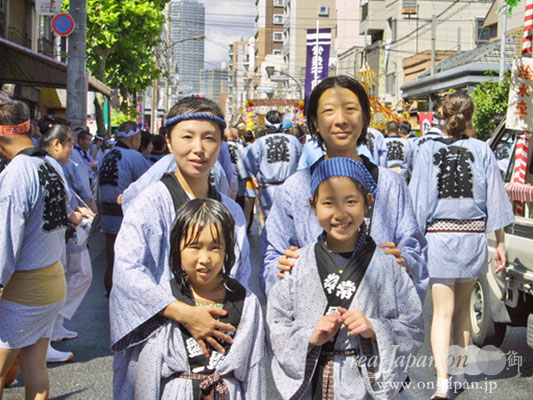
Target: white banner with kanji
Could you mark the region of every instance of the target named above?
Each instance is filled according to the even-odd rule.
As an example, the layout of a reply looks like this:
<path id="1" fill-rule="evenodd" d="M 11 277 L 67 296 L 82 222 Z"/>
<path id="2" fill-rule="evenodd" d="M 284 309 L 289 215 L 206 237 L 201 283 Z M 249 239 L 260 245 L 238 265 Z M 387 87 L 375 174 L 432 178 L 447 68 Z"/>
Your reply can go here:
<path id="1" fill-rule="evenodd" d="M 36 0 L 35 6 L 36 8 L 36 12 L 42 15 L 53 15 L 57 14 L 61 12 L 62 0 Z"/>
<path id="2" fill-rule="evenodd" d="M 508 107 L 507 111 L 506 126 L 509 129 L 525 131 L 533 131 L 533 58 L 524 58 L 515 59 L 513 63 Z"/>

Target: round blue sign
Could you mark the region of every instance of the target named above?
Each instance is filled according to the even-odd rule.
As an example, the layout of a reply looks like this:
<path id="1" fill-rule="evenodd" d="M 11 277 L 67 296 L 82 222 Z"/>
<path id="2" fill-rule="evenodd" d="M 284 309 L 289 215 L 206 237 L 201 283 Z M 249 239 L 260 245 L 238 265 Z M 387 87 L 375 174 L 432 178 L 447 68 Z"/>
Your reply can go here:
<path id="1" fill-rule="evenodd" d="M 61 13 L 54 16 L 51 22 L 52 29 L 57 35 L 62 36 L 66 36 L 70 35 L 73 31 L 75 26 L 73 18 L 69 14 Z"/>

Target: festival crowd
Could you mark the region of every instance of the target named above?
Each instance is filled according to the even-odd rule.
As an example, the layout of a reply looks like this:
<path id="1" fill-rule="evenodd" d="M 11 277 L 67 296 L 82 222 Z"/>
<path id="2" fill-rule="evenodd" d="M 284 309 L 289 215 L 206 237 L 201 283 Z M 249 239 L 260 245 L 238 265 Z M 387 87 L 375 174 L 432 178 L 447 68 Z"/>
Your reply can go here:
<path id="1" fill-rule="evenodd" d="M 133 121 L 118 126 L 113 140 L 107 140 L 54 115 L 32 120 L 27 104 L 0 93 L 0 222 L 0 396 L 21 370 L 28 399 L 47 399 L 49 394 L 47 362 L 69 362 L 75 355 L 55 349 L 53 343 L 79 336 L 63 325 L 73 317 L 92 283 L 92 269 L 87 240 L 98 229 L 104 234 L 106 246 L 105 296 L 109 298 L 110 345 L 113 352 L 113 395 L 114 399 L 267 399 L 266 370 L 270 370 L 278 393 L 285 399 L 405 399 L 400 383 L 409 381 L 408 371 L 396 365 L 395 359 L 417 354 L 424 341 L 423 305 L 428 293 L 434 302 L 430 336 L 436 371 L 435 399 L 450 399 L 469 384 L 463 370 L 448 373 L 448 349 L 452 343 L 464 350 L 470 343 L 470 296 L 477 279 L 493 267 L 498 274 L 506 265 L 503 229 L 515 219 L 493 152 L 470 128 L 475 106 L 469 96 L 460 92 L 447 95 L 429 132 L 417 138 L 408 122 L 388 121 L 385 133 L 371 127 L 371 108 L 365 88 L 353 78 L 335 75 L 316 85 L 306 103 L 306 124 L 293 123 L 275 108 L 265 114 L 265 124 L 249 132 L 244 124 L 228 125 L 220 106 L 205 97 L 184 97 L 169 109 L 157 136 L 143 130 Z M 251 274 L 249 236 L 253 221 L 258 221 L 263 264 L 257 277 Z M 259 281 L 268 301 L 263 306 L 249 289 L 250 280 Z M 495 232 L 497 241 L 493 264 L 489 265 L 486 233 Z"/>

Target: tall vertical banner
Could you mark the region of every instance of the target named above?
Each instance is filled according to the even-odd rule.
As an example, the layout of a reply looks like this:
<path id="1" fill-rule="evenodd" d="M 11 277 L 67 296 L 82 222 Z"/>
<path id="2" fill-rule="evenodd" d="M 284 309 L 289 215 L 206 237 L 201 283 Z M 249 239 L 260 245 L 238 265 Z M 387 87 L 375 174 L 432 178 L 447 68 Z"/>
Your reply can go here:
<path id="1" fill-rule="evenodd" d="M 421 135 L 425 135 L 431 129 L 434 116 L 434 114 L 432 113 L 418 113 L 418 117 L 421 134 Z"/>
<path id="2" fill-rule="evenodd" d="M 306 71 L 305 86 L 305 99 L 308 99 L 314 87 L 328 76 L 329 68 L 329 60 L 331 40 L 331 28 L 322 28 L 324 29 L 319 29 L 317 34 L 317 29 L 307 29 L 307 44 Z"/>

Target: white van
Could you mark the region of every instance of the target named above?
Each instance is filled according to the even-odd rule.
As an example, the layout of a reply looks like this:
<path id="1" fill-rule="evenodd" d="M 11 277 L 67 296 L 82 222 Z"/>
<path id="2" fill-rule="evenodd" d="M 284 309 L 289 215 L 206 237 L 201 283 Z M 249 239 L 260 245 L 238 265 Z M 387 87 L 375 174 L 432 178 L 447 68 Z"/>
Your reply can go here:
<path id="1" fill-rule="evenodd" d="M 498 127 L 490 141 L 490 145 L 494 152 L 509 194 L 514 206 L 519 198 L 530 200 L 523 203 L 524 207 L 523 216 L 517 215 L 514 223 L 505 228 L 505 241 L 507 257 L 506 270 L 497 275 L 494 274 L 493 259 L 493 253 L 496 246 L 496 239 L 494 233 L 488 234 L 489 254 L 489 272 L 479 279 L 472 293 L 470 302 L 471 312 L 472 342 L 480 347 L 490 344 L 499 346 L 503 341 L 507 325 L 514 326 L 527 326 L 527 340 L 529 347 L 533 349 L 533 201 L 533 167 L 532 163 L 533 149 L 533 136 L 530 141 L 526 181 L 526 185 L 511 185 L 514 167 L 515 148 L 520 132 L 506 129 L 504 120 Z"/>

